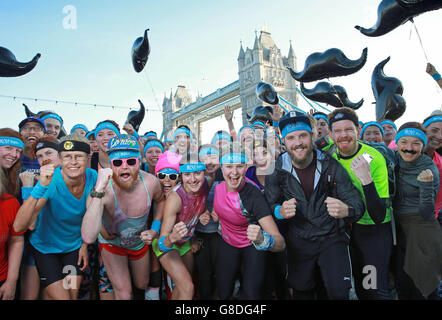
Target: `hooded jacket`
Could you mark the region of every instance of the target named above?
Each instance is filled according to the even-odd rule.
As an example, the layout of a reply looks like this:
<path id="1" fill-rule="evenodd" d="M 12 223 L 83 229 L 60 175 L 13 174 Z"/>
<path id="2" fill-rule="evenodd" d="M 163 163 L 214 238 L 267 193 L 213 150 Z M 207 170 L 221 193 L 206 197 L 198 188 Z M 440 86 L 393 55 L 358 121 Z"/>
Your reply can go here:
<path id="1" fill-rule="evenodd" d="M 359 220 L 362 216 L 365 210 L 363 202 L 357 190 L 352 183 L 345 169 L 334 159 L 329 155 L 315 148 L 312 152 L 316 152 L 316 169 L 314 181 L 314 190 L 309 200 L 307 200 L 295 169 L 293 167 L 290 155 L 286 152 L 280 155 L 276 162 L 274 172 L 266 177 L 265 186 L 265 196 L 274 214 L 276 206 L 292 198 L 296 198 L 296 215 L 288 220 L 279 220 L 288 224 L 288 229 L 287 238 L 288 242 L 295 237 L 313 241 L 318 240 L 323 240 L 344 232 L 349 223 L 353 223 Z M 341 219 L 336 219 L 329 215 L 325 201 L 329 196 L 340 200 L 349 206 L 349 213 L 348 217 Z M 331 170 L 334 166 L 335 170 Z"/>

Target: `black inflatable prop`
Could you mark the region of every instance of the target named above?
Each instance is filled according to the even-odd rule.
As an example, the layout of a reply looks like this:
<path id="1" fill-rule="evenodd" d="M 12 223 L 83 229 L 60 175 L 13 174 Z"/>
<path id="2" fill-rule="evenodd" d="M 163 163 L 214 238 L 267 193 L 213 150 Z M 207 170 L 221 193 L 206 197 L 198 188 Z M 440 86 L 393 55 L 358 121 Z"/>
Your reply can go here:
<path id="1" fill-rule="evenodd" d="M 291 67 L 287 67 L 290 71 L 292 77 L 299 82 L 310 82 L 332 77 L 351 75 L 361 69 L 366 64 L 368 48 L 364 48 L 361 57 L 356 60 L 349 60 L 340 49 L 335 48 L 331 48 L 322 53 L 316 52 L 308 56 L 306 60 L 304 70 L 297 73 Z"/>
<path id="2" fill-rule="evenodd" d="M 390 56 L 377 65 L 374 69 L 371 82 L 373 93 L 376 100 L 376 120 L 379 121 L 386 119 L 394 121 L 401 117 L 404 113 L 406 109 L 406 100 L 402 97 L 403 91 L 403 87 L 401 81 L 396 78 L 386 76 L 383 69 L 385 65 L 390 60 Z"/>
<path id="3" fill-rule="evenodd" d="M 267 119 L 268 121 L 272 121 L 271 115 L 273 114 L 273 108 L 270 106 L 257 106 L 253 111 L 252 115 L 250 117 L 250 115 L 246 113 L 247 119 L 250 123 L 252 123 L 256 121 L 258 117 L 263 118 L 263 117 Z"/>
<path id="4" fill-rule="evenodd" d="M 41 56 L 40 52 L 30 61 L 25 63 L 17 61 L 15 55 L 8 49 L 0 46 L 0 77 L 16 77 L 21 76 L 31 71 L 36 65 L 38 61 Z"/>
<path id="5" fill-rule="evenodd" d="M 382 0 L 378 7 L 377 13 L 378 15 L 376 25 L 371 28 L 364 28 L 360 26 L 355 26 L 361 33 L 367 36 L 374 37 L 381 36 L 391 31 L 417 16 L 428 11 L 440 9 L 442 6 L 442 0 L 388 0 Z"/>
<path id="6" fill-rule="evenodd" d="M 131 54 L 132 52 L 132 62 L 134 70 L 138 73 L 142 71 L 147 63 L 148 57 L 150 53 L 150 46 L 147 34 L 148 29 L 146 29 L 144 33 L 144 37 L 140 37 L 136 39 L 132 47 Z"/>
<path id="7" fill-rule="evenodd" d="M 364 99 L 362 99 L 356 103 L 351 102 L 348 98 L 347 93 L 344 87 L 337 85 L 332 86 L 329 82 L 324 81 L 316 84 L 314 88 L 310 89 L 305 88 L 304 84 L 301 82 L 301 91 L 305 97 L 309 99 L 314 101 L 326 103 L 337 108 L 344 107 L 348 107 L 355 110 L 360 108 L 363 105 Z"/>
<path id="8" fill-rule="evenodd" d="M 274 88 L 271 84 L 262 81 L 260 82 L 259 82 L 256 88 L 256 94 L 259 99 L 269 104 L 276 105 L 280 102 L 279 101 L 278 95 Z"/>
<path id="9" fill-rule="evenodd" d="M 130 111 L 128 114 L 126 122 L 127 123 L 131 124 L 135 130 L 136 131 L 138 132 L 141 124 L 145 116 L 145 108 L 143 104 L 139 99 L 138 101 L 140 105 L 140 109 L 138 111 L 134 110 Z"/>

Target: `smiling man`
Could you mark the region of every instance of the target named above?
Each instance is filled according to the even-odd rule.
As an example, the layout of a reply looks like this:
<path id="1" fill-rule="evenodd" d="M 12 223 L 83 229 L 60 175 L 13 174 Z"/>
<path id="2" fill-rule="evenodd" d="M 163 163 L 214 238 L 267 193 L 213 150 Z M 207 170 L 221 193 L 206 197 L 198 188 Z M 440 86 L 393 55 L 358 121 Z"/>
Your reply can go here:
<path id="1" fill-rule="evenodd" d="M 20 159 L 22 167 L 21 172 L 28 171 L 38 175 L 40 167 L 36 158 L 34 154 L 34 148 L 38 140 L 44 136 L 46 129 L 44 122 L 38 117 L 33 116 L 25 119 L 20 122 L 19 127 L 19 131 L 23 138 L 24 142 L 24 148 L 23 153 Z"/>
<path id="2" fill-rule="evenodd" d="M 280 155 L 275 165 L 275 171 L 266 177 L 265 186 L 265 196 L 276 218 L 287 224 L 288 281 L 294 290 L 295 299 L 313 299 L 315 286 L 315 271 L 318 266 L 330 299 L 349 299 L 349 290 L 351 286 L 351 268 L 348 247 L 348 237 L 345 233 L 349 223 L 355 223 L 363 214 L 363 203 L 344 168 L 329 155 L 313 147 L 314 135 L 310 118 L 291 111 L 280 120 L 279 125 L 287 152 Z"/>
<path id="3" fill-rule="evenodd" d="M 391 299 L 388 288 L 388 277 L 389 265 L 393 242 L 392 234 L 388 176 L 386 161 L 383 155 L 374 148 L 357 140 L 359 128 L 358 116 L 352 109 L 344 107 L 335 109 L 329 116 L 330 133 L 336 146 L 329 149 L 329 153 L 345 168 L 352 182 L 359 192 L 359 196 L 363 199 L 366 209 L 361 219 L 352 225 L 350 249 L 351 249 L 353 270 L 355 279 L 355 289 L 359 299 Z M 376 286 L 363 286 L 364 270 L 367 265 L 374 266 L 377 273 Z M 367 123 L 365 129 L 371 124 Z M 383 248 L 382 252 L 378 248 Z"/>

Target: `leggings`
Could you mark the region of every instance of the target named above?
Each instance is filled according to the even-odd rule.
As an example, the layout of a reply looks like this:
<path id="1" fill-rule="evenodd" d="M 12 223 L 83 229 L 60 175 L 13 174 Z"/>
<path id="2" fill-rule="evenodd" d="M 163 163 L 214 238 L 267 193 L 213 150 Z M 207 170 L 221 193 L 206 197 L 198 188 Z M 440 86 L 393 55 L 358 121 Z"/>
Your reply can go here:
<path id="1" fill-rule="evenodd" d="M 246 300 L 261 300 L 263 283 L 265 274 L 265 268 L 267 251 L 257 251 L 253 245 L 242 248 L 237 248 L 230 245 L 220 238 L 218 247 L 217 264 L 217 270 L 216 274 L 219 299 L 226 300 L 230 298 L 233 292 L 234 283 L 235 277 L 240 269 L 242 262 L 244 269 L 242 276 L 242 295 L 241 299 Z"/>
<path id="2" fill-rule="evenodd" d="M 195 267 L 198 274 L 198 294 L 197 296 L 199 300 L 210 300 L 214 299 L 215 287 L 216 287 L 215 283 L 217 251 L 220 236 L 217 232 L 211 233 L 206 233 L 195 231 L 195 234 L 201 246 L 199 250 L 194 254 L 195 258 Z"/>

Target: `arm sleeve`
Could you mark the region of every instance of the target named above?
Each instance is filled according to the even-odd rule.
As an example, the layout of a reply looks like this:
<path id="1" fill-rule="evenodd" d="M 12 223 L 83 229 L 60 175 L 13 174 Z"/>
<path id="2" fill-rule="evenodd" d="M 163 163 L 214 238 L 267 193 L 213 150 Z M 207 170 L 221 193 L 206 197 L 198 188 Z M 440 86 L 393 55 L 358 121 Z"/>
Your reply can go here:
<path id="1" fill-rule="evenodd" d="M 365 211 L 364 203 L 357 189 L 352 183 L 348 174 L 341 164 L 337 163 L 337 166 L 335 178 L 336 186 L 335 185 L 337 198 L 349 206 L 349 216 L 343 219 L 347 223 L 353 223 L 358 221 L 362 216 Z M 331 161 L 337 161 L 332 159 Z"/>
<path id="2" fill-rule="evenodd" d="M 376 224 L 380 224 L 385 220 L 385 216 L 387 211 L 387 202 L 388 198 L 380 198 L 375 187 L 374 181 L 370 184 L 363 186 L 363 189 L 366 201 L 367 210 L 370 217 Z"/>

